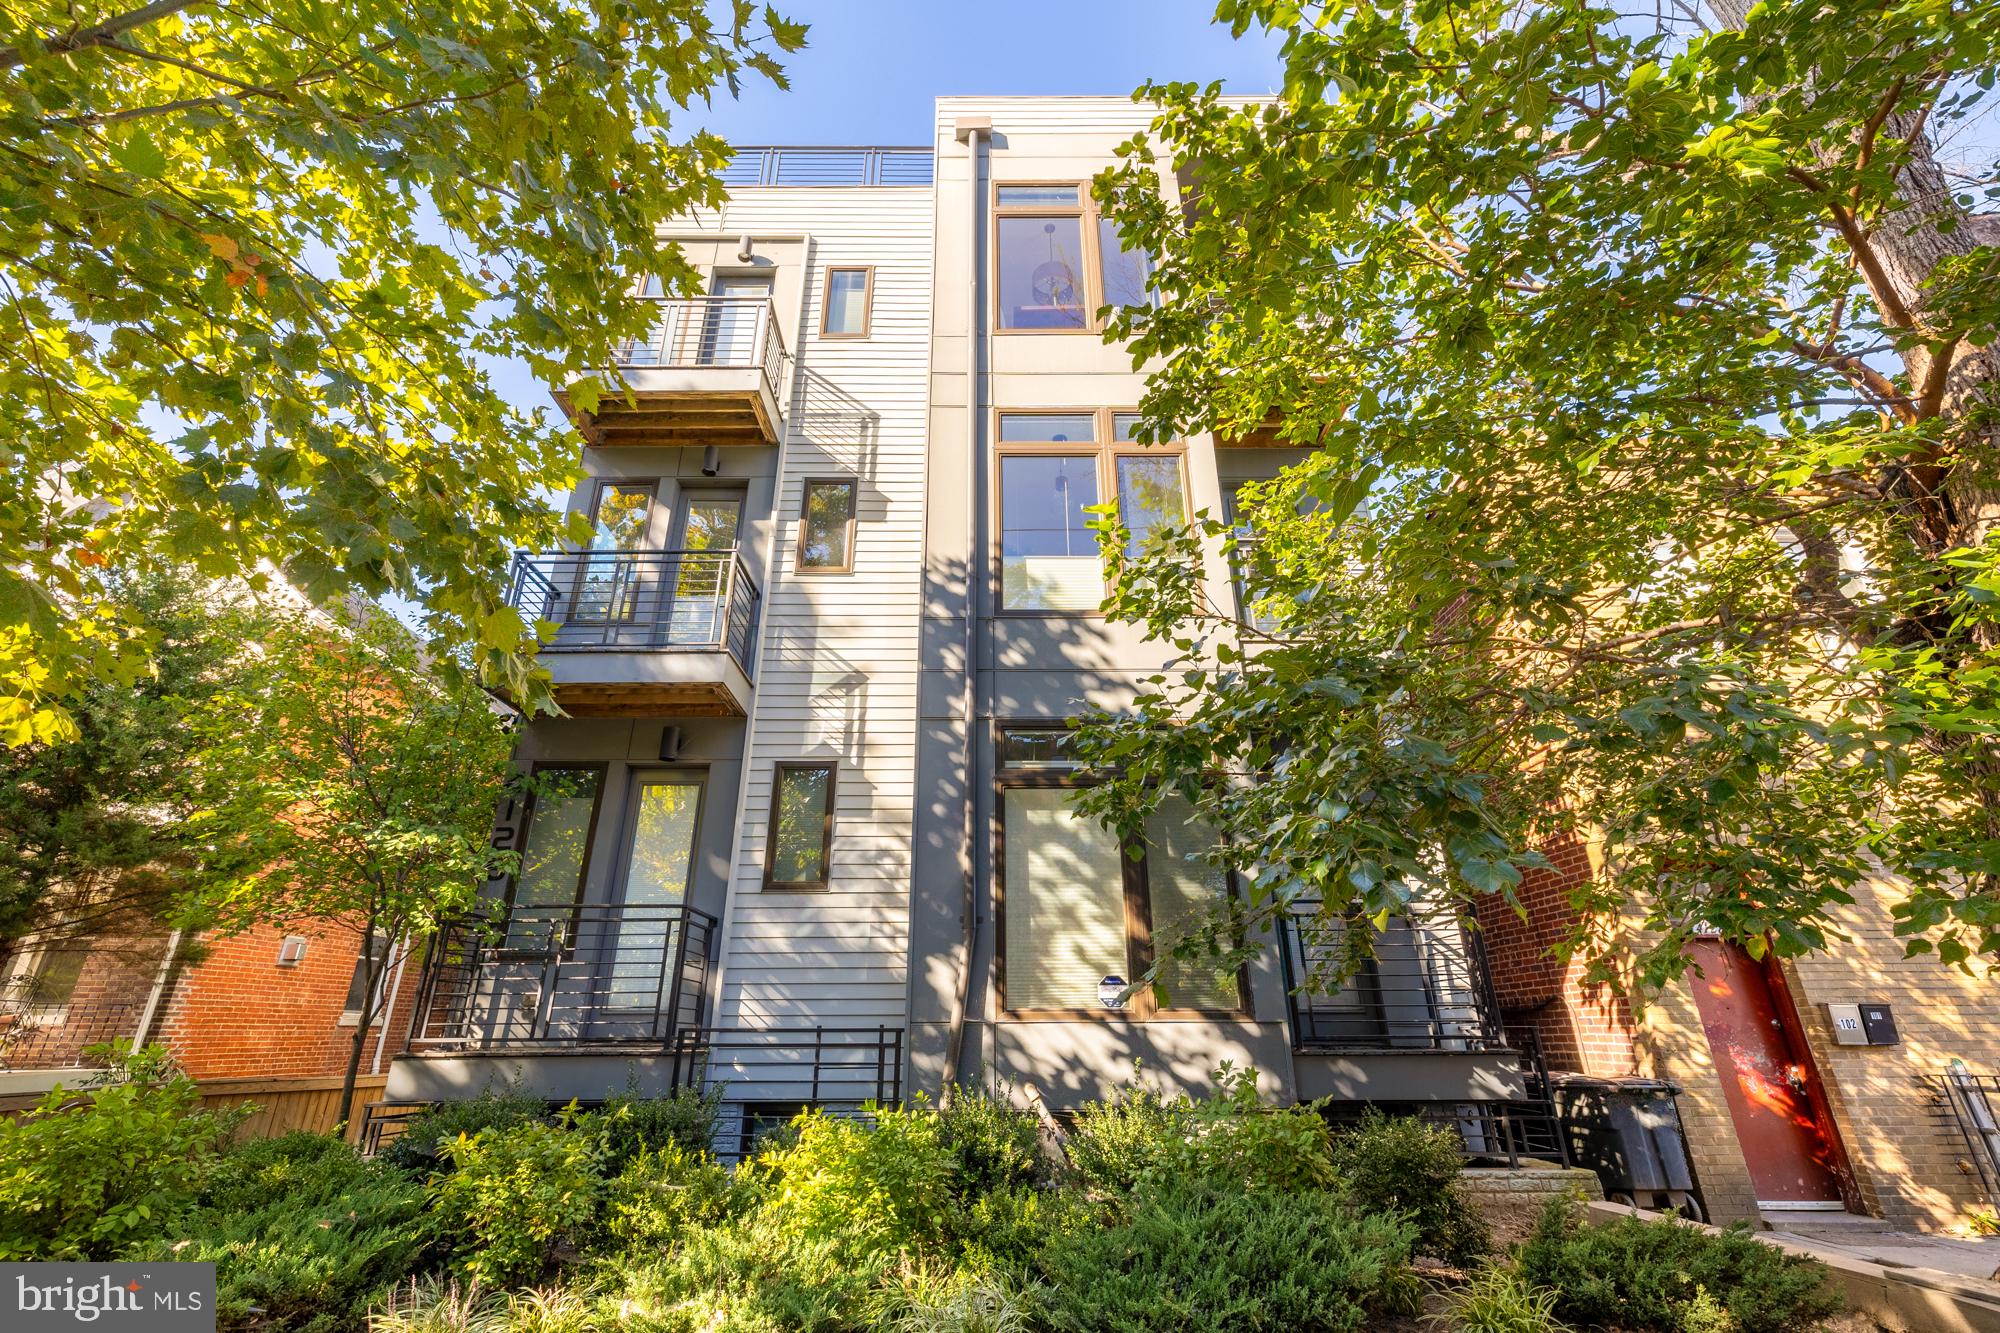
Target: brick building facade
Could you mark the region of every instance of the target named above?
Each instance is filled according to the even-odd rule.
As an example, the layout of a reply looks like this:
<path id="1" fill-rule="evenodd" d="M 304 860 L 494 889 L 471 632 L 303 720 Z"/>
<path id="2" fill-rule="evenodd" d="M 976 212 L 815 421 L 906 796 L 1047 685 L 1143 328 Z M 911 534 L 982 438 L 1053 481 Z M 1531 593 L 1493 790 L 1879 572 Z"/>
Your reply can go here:
<path id="1" fill-rule="evenodd" d="M 1816 1100 L 1843 1168 L 1841 1190 L 1846 1207 L 1908 1228 L 1943 1229 L 1962 1224 L 1970 1212 L 2000 1207 L 1959 1127 L 1941 1079 L 1955 1064 L 1986 1075 L 2000 1069 L 2000 1003 L 1991 980 L 1964 975 L 1928 958 L 1905 959 L 1888 913 L 1897 891 L 1889 881 L 1858 885 L 1854 906 L 1835 909 L 1835 923 L 1848 938 L 1821 954 L 1770 966 L 1772 992 L 1804 1043 Z M 1529 873 L 1521 889 L 1526 920 L 1496 902 L 1483 904 L 1479 917 L 1503 1014 L 1511 1029 L 1533 1028 L 1554 1068 L 1602 1076 L 1637 1075 L 1665 1078 L 1680 1086 L 1679 1108 L 1703 1200 L 1714 1220 L 1758 1216 L 1759 1201 L 1726 1082 L 1740 1077 L 1702 1013 L 1696 988 L 1720 983 L 1695 974 L 1657 994 L 1629 996 L 1583 982 L 1584 962 L 1560 959 L 1554 951 L 1579 919 L 1573 893 L 1601 868 L 1599 847 L 1579 839 L 1544 848 L 1556 869 Z M 1827 1005 L 1887 1005 L 1897 1026 L 1894 1044 L 1838 1045 Z"/>

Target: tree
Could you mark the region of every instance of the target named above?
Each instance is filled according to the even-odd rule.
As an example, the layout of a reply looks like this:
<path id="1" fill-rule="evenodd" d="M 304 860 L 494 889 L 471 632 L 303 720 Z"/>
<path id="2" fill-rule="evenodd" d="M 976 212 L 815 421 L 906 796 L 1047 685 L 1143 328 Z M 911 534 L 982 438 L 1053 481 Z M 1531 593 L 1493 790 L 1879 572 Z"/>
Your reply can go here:
<path id="1" fill-rule="evenodd" d="M 707 132 L 675 137 L 677 114 L 747 70 L 783 83 L 773 53 L 799 49 L 805 28 L 739 0 L 717 21 L 704 0 L 358 0 L 333 6 L 310 0 L 246 7 L 220 0 L 162 0 L 109 14 L 31 0 L 0 10 L 0 744 L 56 739 L 74 729 L 69 707 L 89 681 L 137 671 L 152 649 L 106 590 L 110 571 L 141 575 L 171 563 L 254 581 L 273 565 L 317 603 L 394 591 L 422 601 L 433 632 L 529 703 L 547 697 L 531 659 L 535 633 L 501 599 L 502 572 L 514 547 L 547 545 L 564 531 L 542 496 L 568 486 L 577 443 L 566 423 L 509 406 L 487 376 L 488 358 L 514 357 L 588 411 L 614 346 L 648 326 L 631 279 L 645 272 L 688 290 L 694 272 L 655 224 L 720 199 L 726 145 Z"/>
<path id="2" fill-rule="evenodd" d="M 257 639 L 257 607 L 176 572 L 153 577 L 110 576 L 106 590 L 121 620 L 146 634 L 153 647 L 151 666 L 132 680 L 91 680 L 72 702 L 73 733 L 68 739 L 0 749 L 0 944 L 32 931 L 40 943 L 112 939 L 151 940 L 156 925 L 207 869 L 227 866 L 219 848 L 203 845 L 184 821 L 220 798 L 205 768 L 186 762 L 200 735 L 196 719 L 211 699 L 233 687 L 246 664 L 242 646 Z"/>
<path id="3" fill-rule="evenodd" d="M 1987 4 L 1761 3 L 1714 32 L 1575 5 L 1223 2 L 1223 21 L 1283 29 L 1284 91 L 1271 105 L 1226 103 L 1213 86 L 1147 85 L 1161 114 L 1097 186 L 1127 242 L 1158 254 L 1162 307 L 1123 309 L 1109 332 L 1160 363 L 1143 404 L 1152 438 L 1209 429 L 1225 440 L 1268 432 L 1314 452 L 1242 499 L 1255 539 L 1236 553 L 1256 612 L 1243 625 L 1202 597 L 1202 543 L 1232 540 L 1216 519 L 1150 535 L 1136 560 L 1105 521 L 1119 582 L 1107 610 L 1176 643 L 1181 657 L 1125 714 L 1096 720 L 1080 747 L 1112 776 L 1086 804 L 1128 830 L 1168 790 L 1186 795 L 1250 862 L 1249 923 L 1317 899 L 1326 917 L 1384 923 L 1418 897 L 1512 896 L 1540 841 L 1576 825 L 1602 833 L 1609 872 L 1578 900 L 1593 922 L 1630 910 L 1651 943 L 1626 963 L 1648 985 L 1677 976 L 1696 922 L 1786 956 L 1826 946 L 1855 883 L 1888 867 L 1903 883 L 1893 922 L 1909 948 L 1966 966 L 2000 952 L 2000 502 L 1995 323 L 2000 317 L 2000 252 L 1979 196 L 1996 195 L 1993 167 L 1950 189 L 1935 145 L 1974 116 L 1993 80 L 2000 11 Z M 1195 198 L 1185 213 L 1162 200 L 1153 142 L 1170 143 Z"/>
<path id="4" fill-rule="evenodd" d="M 187 906 L 191 920 L 224 933 L 269 923 L 309 919 L 354 933 L 359 945 L 360 1006 L 341 1095 L 345 1115 L 371 1026 L 381 1018 L 381 984 L 395 943 L 408 947 L 469 906 L 487 877 L 510 870 L 515 858 L 490 846 L 491 820 L 511 781 L 511 726 L 464 670 L 428 658 L 403 625 L 370 606 L 349 615 L 280 617 L 263 642 L 263 670 L 213 711 L 198 762 L 218 773 L 239 774 L 232 798 L 196 816 L 194 824 L 248 868 L 234 877 L 212 876 Z"/>

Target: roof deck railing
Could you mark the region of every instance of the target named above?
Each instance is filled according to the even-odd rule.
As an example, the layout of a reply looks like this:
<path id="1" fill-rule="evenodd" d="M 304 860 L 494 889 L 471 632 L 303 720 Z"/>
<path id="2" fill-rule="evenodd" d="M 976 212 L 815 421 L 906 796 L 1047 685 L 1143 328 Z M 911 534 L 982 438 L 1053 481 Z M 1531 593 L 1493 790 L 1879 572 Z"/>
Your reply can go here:
<path id="1" fill-rule="evenodd" d="M 828 186 L 930 186 L 933 182 L 933 151 L 928 147 L 836 146 L 757 146 L 736 148 L 733 160 L 719 173 L 725 186 L 823 187 Z"/>

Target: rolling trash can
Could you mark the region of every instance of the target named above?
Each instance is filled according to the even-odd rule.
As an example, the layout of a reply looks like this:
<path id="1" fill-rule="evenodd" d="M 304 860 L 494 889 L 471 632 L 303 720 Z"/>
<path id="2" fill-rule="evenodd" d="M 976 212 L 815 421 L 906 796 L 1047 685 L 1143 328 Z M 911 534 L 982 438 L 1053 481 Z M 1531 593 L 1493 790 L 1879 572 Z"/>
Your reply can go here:
<path id="1" fill-rule="evenodd" d="M 1551 1072 L 1552 1097 L 1572 1163 L 1596 1172 L 1608 1201 L 1661 1210 L 1673 1209 L 1699 1222 L 1708 1219 L 1694 1177 L 1676 1099 L 1682 1090 L 1670 1081 L 1638 1077 L 1603 1077 Z"/>

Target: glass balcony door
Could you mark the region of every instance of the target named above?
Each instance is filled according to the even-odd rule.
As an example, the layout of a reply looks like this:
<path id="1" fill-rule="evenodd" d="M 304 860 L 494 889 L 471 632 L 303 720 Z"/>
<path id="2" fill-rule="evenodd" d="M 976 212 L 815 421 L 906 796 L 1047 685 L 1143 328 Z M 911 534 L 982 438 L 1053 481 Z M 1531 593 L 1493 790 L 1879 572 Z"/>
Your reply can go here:
<path id="1" fill-rule="evenodd" d="M 681 912 L 691 891 L 704 783 L 700 773 L 672 771 L 635 775 L 627 809 L 623 882 L 605 998 L 608 1008 L 621 1011 L 656 1009 L 665 1023 L 684 921 Z"/>
<path id="2" fill-rule="evenodd" d="M 671 609 L 666 619 L 666 643 L 673 646 L 719 645 L 726 617 L 743 501 L 741 494 L 691 490 L 684 493 L 674 546 L 678 552 Z"/>
<path id="3" fill-rule="evenodd" d="M 589 623 L 628 622 L 642 619 L 646 602 L 659 596 L 658 588 L 645 586 L 658 575 L 647 571 L 646 565 L 629 557 L 648 547 L 654 524 L 655 487 L 651 482 L 606 484 L 600 487 L 594 505 L 589 553 L 581 563 L 572 619 Z"/>
<path id="4" fill-rule="evenodd" d="M 697 354 L 697 364 L 716 366 L 749 366 L 757 364 L 760 321 L 773 292 L 773 278 L 769 275 L 717 275 L 711 287 L 715 297 L 741 298 L 709 302 L 704 314 Z"/>

